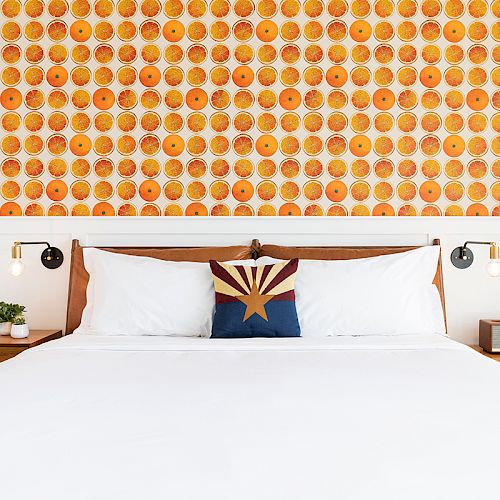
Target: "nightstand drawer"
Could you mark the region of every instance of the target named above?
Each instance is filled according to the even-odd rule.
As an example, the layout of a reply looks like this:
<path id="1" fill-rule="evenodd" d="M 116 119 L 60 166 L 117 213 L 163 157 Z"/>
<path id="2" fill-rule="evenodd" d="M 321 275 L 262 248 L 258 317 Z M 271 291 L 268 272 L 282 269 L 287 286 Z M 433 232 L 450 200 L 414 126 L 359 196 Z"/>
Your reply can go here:
<path id="1" fill-rule="evenodd" d="M 26 349 L 27 348 L 15 347 L 0 347 L 0 362 L 11 358 L 15 356 Z"/>
<path id="2" fill-rule="evenodd" d="M 9 336 L 0 336 L 0 363 L 17 355 L 25 350 L 42 344 L 49 341 L 62 337 L 62 330 L 31 330 L 27 338 L 19 339 L 15 339 Z"/>

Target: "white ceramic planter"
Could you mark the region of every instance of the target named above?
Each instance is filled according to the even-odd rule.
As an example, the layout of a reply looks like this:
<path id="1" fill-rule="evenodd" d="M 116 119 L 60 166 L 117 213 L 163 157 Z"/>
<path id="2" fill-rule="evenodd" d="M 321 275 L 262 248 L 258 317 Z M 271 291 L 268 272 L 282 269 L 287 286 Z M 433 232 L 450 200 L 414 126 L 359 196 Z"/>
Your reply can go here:
<path id="1" fill-rule="evenodd" d="M 10 335 L 12 324 L 11 322 L 1 322 L 0 325 L 0 336 L 5 336 Z"/>
<path id="2" fill-rule="evenodd" d="M 25 325 L 12 325 L 11 331 L 10 334 L 12 338 L 27 338 L 29 334 L 29 328 L 27 324 L 23 324 Z"/>

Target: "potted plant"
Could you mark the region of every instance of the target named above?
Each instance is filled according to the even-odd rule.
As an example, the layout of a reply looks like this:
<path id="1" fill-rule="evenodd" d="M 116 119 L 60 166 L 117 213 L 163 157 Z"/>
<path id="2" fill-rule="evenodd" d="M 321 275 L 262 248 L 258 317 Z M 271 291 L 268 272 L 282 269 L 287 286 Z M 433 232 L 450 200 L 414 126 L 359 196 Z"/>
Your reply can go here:
<path id="1" fill-rule="evenodd" d="M 23 313 L 24 311 L 24 306 L 19 306 L 22 307 L 22 311 L 17 315 L 13 318 L 11 330 L 10 334 L 12 338 L 24 338 L 28 337 L 29 333 L 29 329 L 27 324 Z"/>
<path id="2" fill-rule="evenodd" d="M 11 303 L 0 302 L 0 335 L 9 335 L 11 332 L 12 324 L 17 317 L 23 316 L 24 310 L 25 312 L 25 307 L 18 304 L 9 304 Z"/>
<path id="3" fill-rule="evenodd" d="M 9 304 L 2 301 L 0 303 L 0 335 L 9 335 L 11 329 L 12 323 L 12 319 L 10 316 L 9 308 Z"/>

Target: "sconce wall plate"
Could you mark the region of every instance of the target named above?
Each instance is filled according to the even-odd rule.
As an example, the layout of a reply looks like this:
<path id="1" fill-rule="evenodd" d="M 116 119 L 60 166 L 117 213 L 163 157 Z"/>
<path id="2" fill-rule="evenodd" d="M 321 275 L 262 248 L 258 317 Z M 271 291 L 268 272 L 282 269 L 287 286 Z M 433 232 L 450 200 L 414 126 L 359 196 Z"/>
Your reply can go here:
<path id="1" fill-rule="evenodd" d="M 473 252 L 469 248 L 465 247 L 456 247 L 452 252 L 450 257 L 452 264 L 456 267 L 460 269 L 465 269 L 471 266 L 473 262 L 474 258 Z"/>
<path id="2" fill-rule="evenodd" d="M 49 247 L 44 250 L 41 255 L 41 261 L 44 266 L 49 269 L 55 269 L 61 266 L 64 260 L 64 256 L 61 250 L 56 247 Z"/>

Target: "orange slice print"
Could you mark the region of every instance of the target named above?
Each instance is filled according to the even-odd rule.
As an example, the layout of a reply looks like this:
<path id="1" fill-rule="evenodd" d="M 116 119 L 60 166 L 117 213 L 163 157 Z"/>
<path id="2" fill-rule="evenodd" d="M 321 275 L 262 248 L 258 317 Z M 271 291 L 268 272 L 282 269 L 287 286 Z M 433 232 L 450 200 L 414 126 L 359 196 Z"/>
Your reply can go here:
<path id="1" fill-rule="evenodd" d="M 343 216 L 343 217 L 347 216 L 347 210 L 343 205 L 337 204 L 333 204 L 328 208 L 326 216 L 335 217 Z"/>
<path id="2" fill-rule="evenodd" d="M 449 178 L 453 179 L 457 179 L 461 177 L 464 173 L 465 169 L 463 164 L 461 161 L 457 160 L 449 160 L 445 165 L 445 173 Z"/>
<path id="3" fill-rule="evenodd" d="M 399 199 L 406 202 L 411 201 L 415 199 L 417 195 L 418 189 L 415 183 L 411 181 L 404 181 L 399 183 L 396 189 L 396 192 Z"/>
<path id="4" fill-rule="evenodd" d="M 464 216 L 465 214 L 464 210 L 463 209 L 460 205 L 452 204 L 445 209 L 445 211 L 444 215 L 447 216 Z"/>
<path id="5" fill-rule="evenodd" d="M 395 211 L 393 206 L 387 203 L 380 203 L 376 205 L 375 205 L 372 210 L 372 215 L 375 216 L 393 216 L 395 215 Z"/>
<path id="6" fill-rule="evenodd" d="M 227 206 L 227 205 L 219 203 L 213 206 L 210 211 L 210 215 L 213 216 L 230 216 L 230 210 Z"/>

